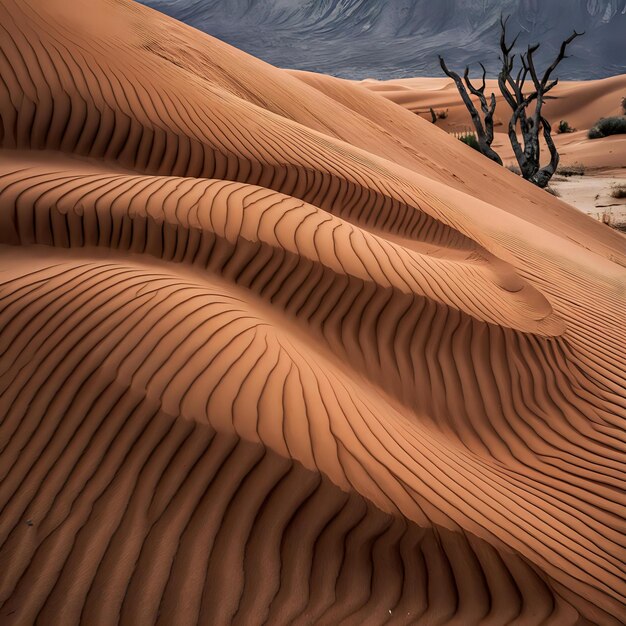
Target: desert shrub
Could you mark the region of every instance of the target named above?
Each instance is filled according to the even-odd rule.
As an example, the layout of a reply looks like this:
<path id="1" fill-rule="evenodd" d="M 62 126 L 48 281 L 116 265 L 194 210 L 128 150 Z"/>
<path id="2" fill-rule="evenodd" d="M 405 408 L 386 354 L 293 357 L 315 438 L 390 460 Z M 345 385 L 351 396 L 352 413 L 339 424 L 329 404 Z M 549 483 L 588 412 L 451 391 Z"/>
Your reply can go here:
<path id="1" fill-rule="evenodd" d="M 573 164 L 575 165 L 561 167 L 557 170 L 557 174 L 565 177 L 576 176 L 583 176 L 585 173 L 585 169 L 583 165 L 579 164 Z"/>
<path id="2" fill-rule="evenodd" d="M 561 134 L 566 133 L 571 133 L 575 131 L 575 129 L 571 127 L 567 121 L 562 119 L 559 123 L 558 127 L 557 132 Z"/>
<path id="3" fill-rule="evenodd" d="M 592 139 L 597 139 L 605 137 L 605 136 L 596 125 L 595 127 L 590 128 L 588 132 L 588 138 L 594 140 Z"/>
<path id="4" fill-rule="evenodd" d="M 618 116 L 614 117 L 602 118 L 588 131 L 588 139 L 597 139 L 612 135 L 622 134 L 626 134 L 626 116 Z"/>
<path id="5" fill-rule="evenodd" d="M 480 151 L 479 143 L 477 138 L 475 134 L 471 132 L 467 131 L 466 132 L 460 133 L 457 137 L 459 140 L 472 148 L 478 151 Z"/>
<path id="6" fill-rule="evenodd" d="M 447 119 L 448 115 L 448 110 L 440 110 L 436 112 L 435 111 L 432 107 L 431 108 L 430 106 L 429 111 L 431 118 L 431 123 L 436 124 L 438 120 L 443 119 Z"/>
<path id="7" fill-rule="evenodd" d="M 626 186 L 618 186 L 611 191 L 611 197 L 615 198 L 616 199 L 621 199 L 626 198 Z"/>

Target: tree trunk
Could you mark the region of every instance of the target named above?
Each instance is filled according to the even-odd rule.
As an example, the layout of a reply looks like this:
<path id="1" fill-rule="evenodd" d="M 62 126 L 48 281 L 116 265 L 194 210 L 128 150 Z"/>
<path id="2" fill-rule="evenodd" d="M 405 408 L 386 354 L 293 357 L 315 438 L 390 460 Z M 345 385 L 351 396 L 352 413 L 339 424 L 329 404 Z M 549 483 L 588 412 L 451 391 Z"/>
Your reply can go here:
<path id="1" fill-rule="evenodd" d="M 439 57 L 441 67 L 445 74 L 453 79 L 461 97 L 471 117 L 476 133 L 480 151 L 482 154 L 500 165 L 504 164 L 498 154 L 490 147 L 493 140 L 493 112 L 495 109 L 495 95 L 492 93 L 492 108 L 487 107 L 484 95 L 480 98 L 485 113 L 484 124 L 462 81 L 461 77 L 455 72 L 448 69 L 443 58 Z M 468 80 L 468 69 L 466 69 L 465 77 L 469 87 L 473 90 Z"/>
<path id="2" fill-rule="evenodd" d="M 551 135 L 551 126 L 547 120 L 542 117 L 541 122 L 543 129 L 543 135 L 551 155 L 551 159 L 549 164 L 539 170 L 534 176 L 531 181 L 532 182 L 541 188 L 545 188 L 558 168 L 560 157 Z"/>
<path id="3" fill-rule="evenodd" d="M 569 38 L 562 42 L 558 55 L 540 79 L 534 64 L 534 53 L 539 49 L 539 44 L 528 46 L 527 51 L 519 56 L 521 66 L 515 78 L 512 74 L 515 54 L 511 54 L 517 38 L 511 43 L 507 43 L 506 25 L 508 20 L 501 17 L 501 30 L 500 43 L 502 66 L 498 79 L 499 88 L 505 100 L 513 111 L 509 124 L 508 135 L 523 177 L 542 188 L 546 187 L 549 181 L 556 171 L 559 161 L 559 155 L 551 136 L 551 126 L 541 113 L 545 100 L 551 97 L 546 95 L 559 81 L 550 79 L 552 73 L 566 56 L 566 48 L 574 39 L 582 34 L 575 31 Z M 550 163 L 542 168 L 540 164 L 541 150 L 539 135 L 541 129 L 551 156 Z M 524 95 L 524 84 L 529 74 L 535 91 Z M 518 124 L 521 131 L 523 148 L 518 139 L 517 132 Z M 528 108 L 534 101 L 535 105 L 532 115 L 528 114 Z"/>

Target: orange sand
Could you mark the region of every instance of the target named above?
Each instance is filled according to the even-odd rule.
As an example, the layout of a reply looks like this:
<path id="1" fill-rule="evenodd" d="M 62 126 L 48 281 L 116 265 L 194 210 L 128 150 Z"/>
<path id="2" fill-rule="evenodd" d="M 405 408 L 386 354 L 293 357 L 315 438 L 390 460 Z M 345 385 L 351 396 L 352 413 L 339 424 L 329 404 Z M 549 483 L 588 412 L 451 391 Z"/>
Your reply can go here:
<path id="1" fill-rule="evenodd" d="M 626 136 L 616 136 L 595 140 L 587 140 L 587 131 L 602 117 L 621 115 L 621 100 L 626 94 L 626 74 L 610 78 L 585 82 L 579 81 L 562 82 L 550 93 L 558 99 L 547 102 L 544 112 L 553 126 L 555 142 L 559 150 L 562 166 L 580 164 L 590 169 L 626 168 Z M 437 121 L 437 126 L 451 133 L 473 128 L 469 115 L 452 80 L 445 78 L 419 78 L 384 81 L 367 80 L 360 83 L 369 90 L 381 95 L 430 121 L 429 107 L 437 111 L 448 111 L 448 117 Z M 487 80 L 486 94 L 495 93 L 497 98 L 494 147 L 506 162 L 514 163 L 514 155 L 506 134 L 511 110 L 503 100 L 495 80 Z M 557 135 L 556 129 L 562 119 L 579 132 Z M 481 84 L 478 76 L 470 74 L 476 84 Z"/>
<path id="2" fill-rule="evenodd" d="M 0 624 L 505 624 L 620 624 L 626 608 L 624 569 L 625 266 L 625 238 L 485 159 L 479 159 L 442 130 L 357 84 L 322 76 L 284 72 L 128 0 L 1 0 L 0 5 L 0 505 Z"/>

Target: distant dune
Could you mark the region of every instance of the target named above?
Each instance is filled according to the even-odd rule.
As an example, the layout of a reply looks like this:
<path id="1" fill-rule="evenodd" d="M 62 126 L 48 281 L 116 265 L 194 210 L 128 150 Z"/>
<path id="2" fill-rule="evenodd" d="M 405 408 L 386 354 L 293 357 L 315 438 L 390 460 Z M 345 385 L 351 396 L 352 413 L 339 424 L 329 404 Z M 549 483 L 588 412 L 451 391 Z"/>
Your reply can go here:
<path id="1" fill-rule="evenodd" d="M 561 81 L 552 93 L 556 99 L 548 102 L 544 110 L 547 117 L 553 126 L 555 143 L 560 151 L 562 165 L 583 164 L 590 169 L 605 169 L 626 168 L 626 135 L 618 135 L 597 140 L 587 140 L 587 132 L 600 118 L 614 116 L 622 114 L 621 100 L 626 96 L 626 73 L 612 78 L 592 81 Z M 458 93 L 453 81 L 447 78 L 413 78 L 400 80 L 380 81 L 366 80 L 361 84 L 376 93 L 430 120 L 430 107 L 437 112 L 446 111 L 447 117 L 436 122 L 439 127 L 452 132 L 473 129 L 470 116 Z M 494 147 L 504 159 L 514 162 L 514 155 L 507 134 L 511 110 L 501 96 L 496 80 L 487 80 L 486 94 L 495 93 L 497 98 Z M 576 132 L 559 135 L 557 130 L 560 120 L 566 121 Z M 474 72 L 473 79 L 480 86 L 480 78 Z"/>
<path id="2" fill-rule="evenodd" d="M 624 466 L 626 401 L 626 253 L 624 237 L 472 152 L 452 136 L 362 85 L 321 75 L 288 73 L 129 0 L 0 0 L 0 623 L 5 625 L 370 624 L 621 624 L 626 611 Z"/>

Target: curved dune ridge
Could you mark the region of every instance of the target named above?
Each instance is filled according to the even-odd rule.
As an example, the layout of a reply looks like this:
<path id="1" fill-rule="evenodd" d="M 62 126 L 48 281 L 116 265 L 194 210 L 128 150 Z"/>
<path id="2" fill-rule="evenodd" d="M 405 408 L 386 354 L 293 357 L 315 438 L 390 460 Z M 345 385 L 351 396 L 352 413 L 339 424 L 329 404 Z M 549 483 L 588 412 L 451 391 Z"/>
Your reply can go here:
<path id="1" fill-rule="evenodd" d="M 4 624 L 573 624 L 621 624 L 626 616 L 624 470 L 626 398 L 625 239 L 484 159 L 468 154 L 457 140 L 358 84 L 282 71 L 128 0 L 0 0 L 0 621 Z"/>

